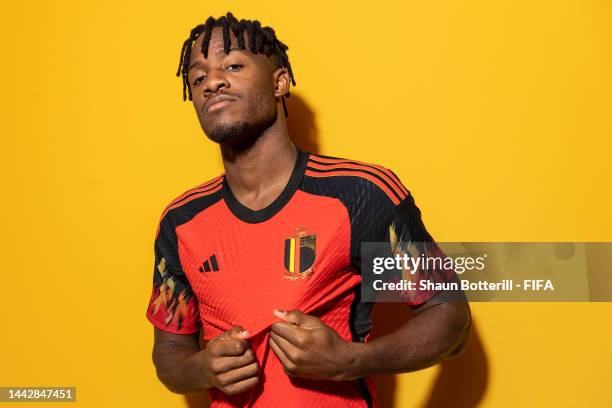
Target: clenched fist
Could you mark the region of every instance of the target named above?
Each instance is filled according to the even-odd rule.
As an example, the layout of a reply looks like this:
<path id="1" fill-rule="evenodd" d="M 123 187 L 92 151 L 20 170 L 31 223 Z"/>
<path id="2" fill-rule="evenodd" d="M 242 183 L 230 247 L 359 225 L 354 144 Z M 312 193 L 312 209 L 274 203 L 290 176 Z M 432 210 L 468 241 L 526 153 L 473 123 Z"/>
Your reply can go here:
<path id="1" fill-rule="evenodd" d="M 214 387 L 229 395 L 239 394 L 253 387 L 258 381 L 259 366 L 254 353 L 248 341 L 249 333 L 239 326 L 235 326 L 222 334 L 210 340 L 202 353 L 202 363 L 204 367 L 206 382 L 210 387 Z"/>
<path id="2" fill-rule="evenodd" d="M 304 313 L 298 310 L 286 311 L 275 310 L 274 315 L 283 321 L 272 324 L 269 343 L 271 348 L 281 362 L 287 375 L 314 379 L 337 380 L 348 380 L 353 379 L 353 367 L 355 363 L 356 347 L 355 343 L 342 339 L 335 330 L 323 323 L 319 318 Z"/>

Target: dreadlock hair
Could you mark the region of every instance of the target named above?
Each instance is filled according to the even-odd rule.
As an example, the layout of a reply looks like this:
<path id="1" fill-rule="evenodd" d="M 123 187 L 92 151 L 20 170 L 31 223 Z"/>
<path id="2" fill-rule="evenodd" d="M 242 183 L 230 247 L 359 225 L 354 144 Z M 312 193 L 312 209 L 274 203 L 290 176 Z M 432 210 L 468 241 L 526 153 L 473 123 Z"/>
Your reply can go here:
<path id="1" fill-rule="evenodd" d="M 224 46 L 224 52 L 228 55 L 231 45 L 230 30 L 235 34 L 240 49 L 246 49 L 243 33 L 247 33 L 249 41 L 248 47 L 253 54 L 264 53 L 271 61 L 274 69 L 287 68 L 293 86 L 296 85 L 289 59 L 286 52 L 289 48 L 276 37 L 275 32 L 270 26 L 262 27 L 259 21 L 242 19 L 238 21 L 229 11 L 226 15 L 216 19 L 211 16 L 203 23 L 192 29 L 189 38 L 184 41 L 182 48 L 176 77 L 182 75 L 183 89 L 183 102 L 188 98 L 192 101 L 192 95 L 188 77 L 188 71 L 192 45 L 200 35 L 204 35 L 201 50 L 206 59 L 208 55 L 208 49 L 213 27 L 222 27 Z M 288 116 L 284 96 L 281 96 L 285 116 Z M 290 97 L 290 93 L 288 90 L 285 96 Z"/>

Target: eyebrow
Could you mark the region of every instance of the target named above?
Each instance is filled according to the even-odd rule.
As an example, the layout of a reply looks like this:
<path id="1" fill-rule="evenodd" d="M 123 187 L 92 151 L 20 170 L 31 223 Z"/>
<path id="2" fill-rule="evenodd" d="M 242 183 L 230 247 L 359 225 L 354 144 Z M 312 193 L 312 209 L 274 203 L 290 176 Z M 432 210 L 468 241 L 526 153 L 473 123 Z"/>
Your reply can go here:
<path id="1" fill-rule="evenodd" d="M 229 49 L 228 55 L 233 51 L 238 51 L 246 54 L 246 51 L 238 47 L 233 47 Z M 195 67 L 200 65 L 201 61 L 199 60 L 196 61 L 189 65 L 188 70 L 190 70 Z M 222 47 L 216 54 L 218 54 L 224 51 Z"/>

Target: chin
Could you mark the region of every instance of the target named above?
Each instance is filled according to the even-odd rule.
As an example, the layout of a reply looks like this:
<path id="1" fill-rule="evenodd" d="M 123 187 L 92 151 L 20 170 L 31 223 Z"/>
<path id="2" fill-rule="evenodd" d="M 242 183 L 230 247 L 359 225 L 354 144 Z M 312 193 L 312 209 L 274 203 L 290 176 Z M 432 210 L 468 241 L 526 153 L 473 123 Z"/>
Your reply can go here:
<path id="1" fill-rule="evenodd" d="M 275 108 L 271 108 L 269 114 L 261 115 L 261 112 L 247 112 L 241 115 L 219 115 L 216 121 L 209 121 L 203 125 L 203 129 L 208 138 L 217 143 L 230 145 L 241 150 L 250 146 L 259 138 L 266 129 L 273 125 L 277 118 L 277 112 Z"/>
<path id="2" fill-rule="evenodd" d="M 250 123 L 246 121 L 237 121 L 233 122 L 227 122 L 214 126 L 209 127 L 205 126 L 204 131 L 208 138 L 216 143 L 223 144 L 229 143 L 230 144 L 243 142 L 245 138 L 248 138 Z"/>

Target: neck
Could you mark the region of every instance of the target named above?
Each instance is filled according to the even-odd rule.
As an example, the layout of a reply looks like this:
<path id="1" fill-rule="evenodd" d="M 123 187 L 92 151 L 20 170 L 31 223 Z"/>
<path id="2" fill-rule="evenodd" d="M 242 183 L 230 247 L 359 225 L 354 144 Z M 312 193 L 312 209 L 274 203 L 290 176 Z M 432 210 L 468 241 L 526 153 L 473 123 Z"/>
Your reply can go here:
<path id="1" fill-rule="evenodd" d="M 221 151 L 226 180 L 235 196 L 245 205 L 251 207 L 264 207 L 277 196 L 278 196 L 290 178 L 297 155 L 296 147 L 289 137 L 284 117 L 276 122 L 259 136 L 253 144 L 246 148 L 237 148 L 230 145 L 221 145 Z"/>

